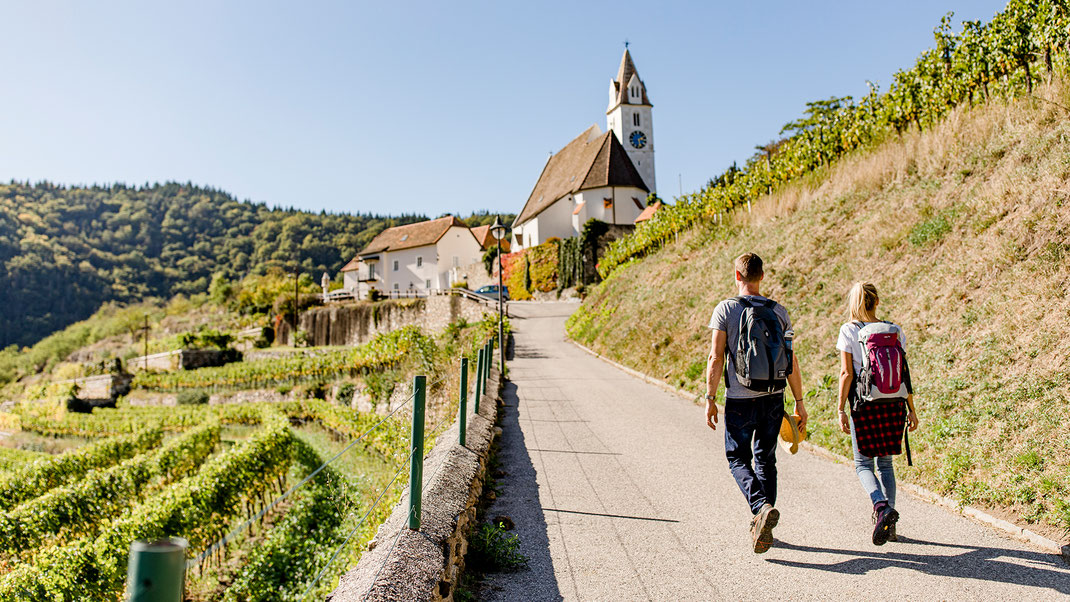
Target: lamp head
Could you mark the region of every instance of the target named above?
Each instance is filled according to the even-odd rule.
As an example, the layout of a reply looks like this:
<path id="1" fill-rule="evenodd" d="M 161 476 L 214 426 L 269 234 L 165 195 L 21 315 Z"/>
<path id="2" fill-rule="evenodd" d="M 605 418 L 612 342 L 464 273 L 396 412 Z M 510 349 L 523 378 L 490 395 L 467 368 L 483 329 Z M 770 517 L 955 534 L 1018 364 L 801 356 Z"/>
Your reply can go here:
<path id="1" fill-rule="evenodd" d="M 491 233 L 494 238 L 500 240 L 505 237 L 506 227 L 501 223 L 500 216 L 496 216 L 494 223 L 491 225 L 490 230 Z"/>

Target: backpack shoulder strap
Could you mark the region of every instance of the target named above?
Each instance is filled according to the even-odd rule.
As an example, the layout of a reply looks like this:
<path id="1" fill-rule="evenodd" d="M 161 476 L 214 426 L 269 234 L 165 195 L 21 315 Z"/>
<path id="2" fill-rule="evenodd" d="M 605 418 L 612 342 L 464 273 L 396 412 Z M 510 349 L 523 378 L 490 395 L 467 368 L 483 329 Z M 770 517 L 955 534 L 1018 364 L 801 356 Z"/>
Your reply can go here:
<path id="1" fill-rule="evenodd" d="M 750 300 L 743 296 L 738 296 L 733 299 L 746 308 L 753 307 L 753 303 Z"/>

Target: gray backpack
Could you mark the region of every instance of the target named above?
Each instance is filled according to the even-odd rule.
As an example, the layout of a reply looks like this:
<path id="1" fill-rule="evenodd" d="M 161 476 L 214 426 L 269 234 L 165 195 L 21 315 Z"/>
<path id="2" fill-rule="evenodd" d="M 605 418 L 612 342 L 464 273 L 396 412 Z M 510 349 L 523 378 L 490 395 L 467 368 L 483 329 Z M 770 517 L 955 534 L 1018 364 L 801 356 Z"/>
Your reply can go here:
<path id="1" fill-rule="evenodd" d="M 775 311 L 777 303 L 771 300 L 751 299 L 742 296 L 734 299 L 744 307 L 740 317 L 737 346 L 732 359 L 737 380 L 744 387 L 752 391 L 773 393 L 786 387 L 786 379 L 793 371 L 793 360 L 791 344 Z M 727 368 L 724 380 L 728 388 Z"/>

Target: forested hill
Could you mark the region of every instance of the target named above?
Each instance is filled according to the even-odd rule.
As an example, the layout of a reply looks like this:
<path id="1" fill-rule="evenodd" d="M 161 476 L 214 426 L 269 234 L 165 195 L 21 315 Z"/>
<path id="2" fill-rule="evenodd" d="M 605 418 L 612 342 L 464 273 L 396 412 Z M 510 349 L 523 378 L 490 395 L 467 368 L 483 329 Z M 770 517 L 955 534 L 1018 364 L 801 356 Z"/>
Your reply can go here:
<path id="1" fill-rule="evenodd" d="M 92 314 L 105 301 L 131 302 L 146 298 L 205 292 L 211 276 L 218 271 L 235 278 L 275 266 L 290 270 L 297 264 L 317 281 L 324 270 L 334 276 L 353 255 L 385 227 L 427 219 L 416 215 L 392 217 L 364 214 L 332 214 L 270 208 L 263 204 L 241 202 L 225 192 L 209 188 L 169 183 L 134 188 L 125 186 L 66 187 L 43 183 L 32 185 L 13 182 L 0 187 L 0 346 L 32 344 L 47 334 Z"/>

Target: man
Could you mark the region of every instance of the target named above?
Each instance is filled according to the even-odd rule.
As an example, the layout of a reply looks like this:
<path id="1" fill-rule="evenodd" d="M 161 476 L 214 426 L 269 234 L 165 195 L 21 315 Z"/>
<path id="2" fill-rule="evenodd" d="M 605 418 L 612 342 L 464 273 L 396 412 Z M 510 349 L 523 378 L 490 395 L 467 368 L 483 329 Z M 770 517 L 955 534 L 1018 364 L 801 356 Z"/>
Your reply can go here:
<path id="1" fill-rule="evenodd" d="M 721 302 L 714 311 L 709 327 L 714 331 L 707 367 L 706 422 L 715 431 L 719 413 L 715 402 L 718 385 L 723 373 L 726 385 L 725 398 L 725 447 L 730 469 L 752 512 L 751 531 L 754 553 L 764 553 L 773 545 L 772 531 L 779 519 L 779 512 L 775 507 L 777 491 L 775 455 L 778 435 L 785 412 L 783 392 L 786 383 L 793 393 L 800 431 L 805 427 L 807 415 L 802 397 L 801 377 L 797 359 L 791 349 L 793 335 L 789 314 L 784 307 L 760 295 L 759 287 L 764 275 L 762 259 L 753 253 L 745 253 L 734 261 L 735 280 L 739 296 Z"/>

